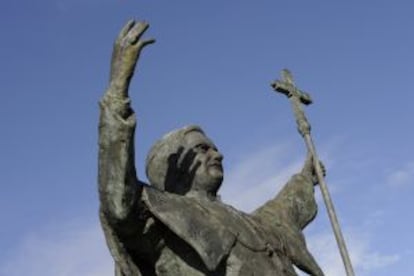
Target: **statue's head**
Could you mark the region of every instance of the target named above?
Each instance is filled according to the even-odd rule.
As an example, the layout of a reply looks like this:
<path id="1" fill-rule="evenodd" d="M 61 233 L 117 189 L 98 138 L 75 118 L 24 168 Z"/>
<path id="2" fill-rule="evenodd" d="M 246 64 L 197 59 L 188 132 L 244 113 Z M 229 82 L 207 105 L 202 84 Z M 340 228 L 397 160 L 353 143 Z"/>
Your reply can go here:
<path id="1" fill-rule="evenodd" d="M 161 190 L 183 195 L 191 191 L 201 191 L 211 195 L 215 196 L 222 183 L 223 177 L 223 172 L 222 161 L 223 157 L 214 144 L 204 133 L 200 127 L 196 126 L 186 126 L 186 127 L 170 132 L 153 145 L 147 157 L 146 166 L 146 173 L 151 185 Z"/>

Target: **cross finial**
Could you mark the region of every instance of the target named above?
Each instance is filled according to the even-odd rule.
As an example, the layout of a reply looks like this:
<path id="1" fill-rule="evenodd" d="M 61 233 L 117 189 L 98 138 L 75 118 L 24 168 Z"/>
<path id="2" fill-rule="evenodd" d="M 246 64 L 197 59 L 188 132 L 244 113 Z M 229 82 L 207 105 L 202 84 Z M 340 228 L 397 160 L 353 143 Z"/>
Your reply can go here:
<path id="1" fill-rule="evenodd" d="M 312 100 L 309 94 L 300 90 L 295 86 L 291 72 L 287 69 L 283 69 L 281 73 L 282 79 L 281 81 L 277 80 L 271 84 L 274 90 L 283 94 L 284 94 L 289 97 L 293 97 L 297 98 L 300 102 L 306 105 L 312 104 Z"/>
<path id="2" fill-rule="evenodd" d="M 293 86 L 294 86 L 293 76 L 292 76 L 291 72 L 287 69 L 283 69 L 281 73 L 282 77 L 282 81 L 283 81 Z"/>

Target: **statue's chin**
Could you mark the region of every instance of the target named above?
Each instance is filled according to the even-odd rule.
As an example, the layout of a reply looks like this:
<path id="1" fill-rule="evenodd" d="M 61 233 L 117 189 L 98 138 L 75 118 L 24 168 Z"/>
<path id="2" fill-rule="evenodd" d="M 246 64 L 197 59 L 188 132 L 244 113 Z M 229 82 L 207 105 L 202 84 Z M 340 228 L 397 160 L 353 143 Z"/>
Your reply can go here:
<path id="1" fill-rule="evenodd" d="M 215 195 L 219 189 L 222 183 L 223 179 L 223 172 L 221 168 L 212 166 L 202 174 L 197 174 L 193 182 L 192 189 L 192 190 L 199 191 L 203 191 L 211 195 Z"/>
<path id="2" fill-rule="evenodd" d="M 208 191 L 212 192 L 214 194 L 218 193 L 217 192 L 221 186 L 223 179 L 223 173 L 221 172 L 213 176 L 212 177 L 210 184 L 208 188 Z"/>
<path id="3" fill-rule="evenodd" d="M 218 181 L 219 179 L 220 183 L 223 179 L 223 170 L 221 166 L 210 166 L 208 172 L 209 176 L 215 180 L 211 180 L 213 181 Z"/>

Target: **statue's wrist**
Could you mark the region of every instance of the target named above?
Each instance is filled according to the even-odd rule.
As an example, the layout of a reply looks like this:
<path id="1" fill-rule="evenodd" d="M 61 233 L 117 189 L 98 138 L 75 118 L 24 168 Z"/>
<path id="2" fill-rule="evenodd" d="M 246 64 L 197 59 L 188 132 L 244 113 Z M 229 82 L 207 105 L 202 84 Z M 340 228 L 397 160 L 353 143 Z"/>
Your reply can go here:
<path id="1" fill-rule="evenodd" d="M 111 91 L 115 94 L 119 95 L 120 96 L 128 97 L 128 90 L 130 82 L 130 78 L 115 78 L 113 79 L 112 79 L 109 86 Z"/>
<path id="2" fill-rule="evenodd" d="M 103 103 L 113 112 L 125 119 L 126 118 L 131 114 L 130 102 L 131 102 L 126 92 L 120 88 L 119 87 L 117 88 L 111 85 L 107 90 L 102 100 Z"/>

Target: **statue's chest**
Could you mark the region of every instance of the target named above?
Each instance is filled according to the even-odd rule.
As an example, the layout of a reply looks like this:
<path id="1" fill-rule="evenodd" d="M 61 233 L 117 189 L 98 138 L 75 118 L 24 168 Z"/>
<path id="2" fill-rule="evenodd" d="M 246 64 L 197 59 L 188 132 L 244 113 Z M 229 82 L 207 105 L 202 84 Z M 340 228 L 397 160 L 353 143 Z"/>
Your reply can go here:
<path id="1" fill-rule="evenodd" d="M 180 276 L 184 275 L 195 276 L 209 275 L 220 276 L 272 276 L 276 275 L 293 276 L 297 275 L 289 263 L 285 263 L 279 255 L 273 252 L 265 251 L 255 251 L 238 242 L 237 242 L 231 250 L 230 254 L 212 271 L 208 271 L 197 255 L 192 250 L 188 250 L 177 243 L 172 247 L 164 247 L 155 265 L 156 276 Z"/>
<path id="2" fill-rule="evenodd" d="M 297 276 L 290 262 L 283 256 L 282 256 L 270 248 L 264 251 L 257 251 L 253 250 L 238 242 L 233 248 L 229 256 L 226 261 L 226 273 L 223 275 L 230 276 L 272 276 L 276 275 L 291 276 Z"/>
<path id="3" fill-rule="evenodd" d="M 222 219 L 226 222 L 229 231 L 237 235 L 237 240 L 226 261 L 226 276 L 259 276 L 276 275 L 293 276 L 297 275 L 294 270 L 291 263 L 282 251 L 281 240 L 276 236 L 263 228 L 263 226 L 248 215 L 235 210 L 230 206 L 225 206 L 226 210 L 221 212 L 226 215 Z"/>

